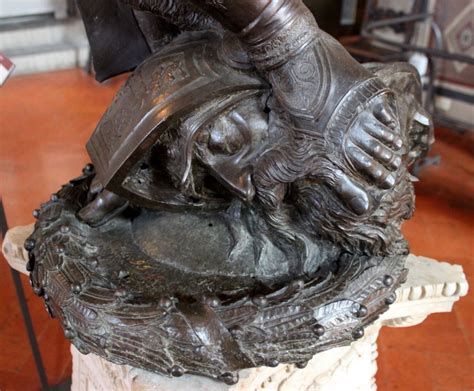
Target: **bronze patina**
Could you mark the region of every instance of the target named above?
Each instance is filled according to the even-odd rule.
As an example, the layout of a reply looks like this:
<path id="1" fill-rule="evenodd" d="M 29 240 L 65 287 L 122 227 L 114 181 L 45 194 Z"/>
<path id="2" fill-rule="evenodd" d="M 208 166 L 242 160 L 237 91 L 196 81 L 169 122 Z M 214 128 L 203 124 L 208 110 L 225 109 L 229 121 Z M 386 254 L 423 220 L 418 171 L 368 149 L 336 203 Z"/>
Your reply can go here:
<path id="1" fill-rule="evenodd" d="M 413 214 L 414 196 L 409 166 L 427 151 L 433 139 L 431 121 L 421 105 L 421 84 L 415 69 L 407 64 L 358 64 L 334 38 L 320 30 L 312 14 L 300 0 L 78 0 L 91 45 L 97 80 L 134 70 L 99 123 L 87 146 L 93 165 L 87 165 L 82 176 L 72 180 L 34 213 L 37 221 L 34 233 L 26 242 L 33 289 L 44 298 L 49 313 L 62 321 L 66 336 L 82 353 L 95 353 L 111 361 L 174 376 L 193 373 L 235 384 L 240 369 L 293 362 L 302 368 L 315 353 L 362 338 L 364 329 L 395 301 L 394 292 L 406 276 L 405 259 L 409 251 L 399 226 Z"/>

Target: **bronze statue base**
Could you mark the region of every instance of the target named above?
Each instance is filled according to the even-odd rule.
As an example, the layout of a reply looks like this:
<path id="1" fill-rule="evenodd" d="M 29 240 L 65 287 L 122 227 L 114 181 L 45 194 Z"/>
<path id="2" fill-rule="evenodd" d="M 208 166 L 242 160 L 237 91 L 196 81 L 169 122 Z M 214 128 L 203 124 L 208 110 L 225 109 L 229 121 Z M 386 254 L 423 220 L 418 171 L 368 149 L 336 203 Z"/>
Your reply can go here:
<path id="1" fill-rule="evenodd" d="M 24 245 L 30 253 L 29 269 L 31 282 L 36 294 L 42 296 L 51 315 L 61 320 L 66 337 L 83 353 L 94 353 L 116 363 L 133 365 L 153 372 L 178 376 L 188 373 L 203 375 L 232 384 L 238 381 L 237 371 L 245 368 L 295 362 L 300 368 L 317 353 L 335 347 L 348 344 L 364 335 L 363 328 L 372 322 L 395 301 L 395 289 L 406 279 L 405 256 L 385 257 L 367 257 L 344 254 L 335 262 L 323 262 L 314 275 L 285 281 L 283 275 L 271 280 L 265 279 L 265 272 L 248 260 L 229 260 L 228 253 L 219 235 L 230 230 L 218 217 L 211 221 L 207 215 L 184 215 L 188 231 L 184 231 L 179 214 L 130 209 L 102 226 L 93 228 L 77 219 L 76 214 L 86 203 L 92 173 L 87 173 L 66 185 L 36 212 L 37 221 L 34 232 Z M 220 240 L 209 261 L 198 243 L 206 243 L 206 249 L 212 249 L 213 240 Z"/>

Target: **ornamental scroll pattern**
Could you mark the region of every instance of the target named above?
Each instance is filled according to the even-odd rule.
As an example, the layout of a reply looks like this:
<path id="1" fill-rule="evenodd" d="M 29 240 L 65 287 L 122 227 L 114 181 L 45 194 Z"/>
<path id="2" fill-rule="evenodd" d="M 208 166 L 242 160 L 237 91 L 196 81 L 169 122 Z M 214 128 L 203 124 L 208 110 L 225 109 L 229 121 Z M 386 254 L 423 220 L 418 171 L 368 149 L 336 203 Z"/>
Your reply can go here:
<path id="1" fill-rule="evenodd" d="M 313 48 L 302 53 L 291 60 L 287 63 L 271 73 L 270 79 L 277 99 L 292 116 L 311 119 L 318 118 L 323 109 L 328 97 L 331 83 L 331 71 L 327 59 L 327 54 L 324 42 L 320 41 Z M 320 91 L 316 95 L 314 91 Z"/>

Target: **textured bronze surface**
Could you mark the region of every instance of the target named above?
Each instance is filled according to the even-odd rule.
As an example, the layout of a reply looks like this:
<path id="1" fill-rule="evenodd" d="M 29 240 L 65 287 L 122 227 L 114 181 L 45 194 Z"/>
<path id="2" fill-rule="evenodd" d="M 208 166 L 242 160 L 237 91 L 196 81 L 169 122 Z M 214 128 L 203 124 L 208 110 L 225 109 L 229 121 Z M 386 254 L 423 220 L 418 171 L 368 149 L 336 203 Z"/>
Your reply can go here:
<path id="1" fill-rule="evenodd" d="M 62 320 L 66 336 L 83 352 L 92 352 L 112 360 L 175 376 L 193 372 L 234 384 L 239 369 L 290 362 L 302 367 L 316 353 L 363 337 L 363 328 L 395 301 L 394 292 L 406 275 L 404 264 L 408 249 L 399 227 L 413 213 L 414 197 L 409 165 L 426 152 L 432 141 L 431 121 L 421 106 L 421 84 L 415 69 L 406 64 L 358 64 L 335 40 L 320 30 L 307 8 L 298 0 L 231 0 L 193 1 L 131 0 L 98 4 L 84 12 L 90 0 L 79 0 L 100 80 L 139 65 L 104 114 L 87 146 L 94 165 L 86 166 L 83 176 L 72 181 L 34 213 L 38 221 L 32 237 L 27 241 L 33 290 L 44 297 L 49 312 Z M 137 50 L 127 59 L 116 53 L 137 41 L 146 44 L 146 51 Z M 121 31 L 116 46 L 106 44 L 115 28 Z"/>

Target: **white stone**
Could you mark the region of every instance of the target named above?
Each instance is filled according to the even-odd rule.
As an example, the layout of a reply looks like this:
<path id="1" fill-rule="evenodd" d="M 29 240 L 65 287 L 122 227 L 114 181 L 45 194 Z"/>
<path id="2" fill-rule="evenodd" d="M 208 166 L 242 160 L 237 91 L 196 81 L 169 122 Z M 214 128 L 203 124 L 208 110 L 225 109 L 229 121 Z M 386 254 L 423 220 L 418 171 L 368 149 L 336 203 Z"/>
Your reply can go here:
<path id="1" fill-rule="evenodd" d="M 468 285 L 461 266 L 444 263 L 423 257 L 409 255 L 407 262 L 409 273 L 406 283 L 398 289 L 396 302 L 372 325 L 365 330 L 365 336 L 348 347 L 337 348 L 315 355 L 305 369 L 298 369 L 291 365 L 282 364 L 275 368 L 264 367 L 240 371 L 240 381 L 237 385 L 229 386 L 203 377 L 187 375 L 180 378 L 171 378 L 128 366 L 122 366 L 110 363 L 95 355 L 82 355 L 72 346 L 73 366 L 73 378 L 72 391 L 173 391 L 184 390 L 207 391 L 291 391 L 295 390 L 342 391 L 376 391 L 375 376 L 377 369 L 377 338 L 381 327 L 409 327 L 420 323 L 432 313 L 450 312 L 454 303 L 467 293 Z M 22 227 L 16 227 L 7 232 L 2 248 L 5 257 L 11 266 L 21 272 L 26 273 L 25 264 L 27 260 L 27 254 L 23 247 L 24 240 L 32 233 L 33 225 Z"/>
<path id="2" fill-rule="evenodd" d="M 21 28 L 5 28 L 0 31 L 0 51 L 6 55 L 15 65 L 14 75 L 26 74 L 78 67 L 83 67 L 89 62 L 89 46 L 83 24 L 80 19 L 68 19 L 63 21 L 58 21 L 26 24 Z"/>
<path id="3" fill-rule="evenodd" d="M 26 264 L 28 260 L 28 252 L 24 248 L 24 243 L 27 237 L 30 236 L 35 226 L 32 224 L 27 226 L 19 226 L 9 229 L 6 234 L 2 246 L 2 252 L 5 258 L 11 267 L 21 273 L 28 274 L 26 268 Z"/>
<path id="4" fill-rule="evenodd" d="M 67 13 L 67 0 L 2 0 L 0 2 L 0 18 L 4 18 L 52 13 L 57 17 L 64 17 Z"/>

